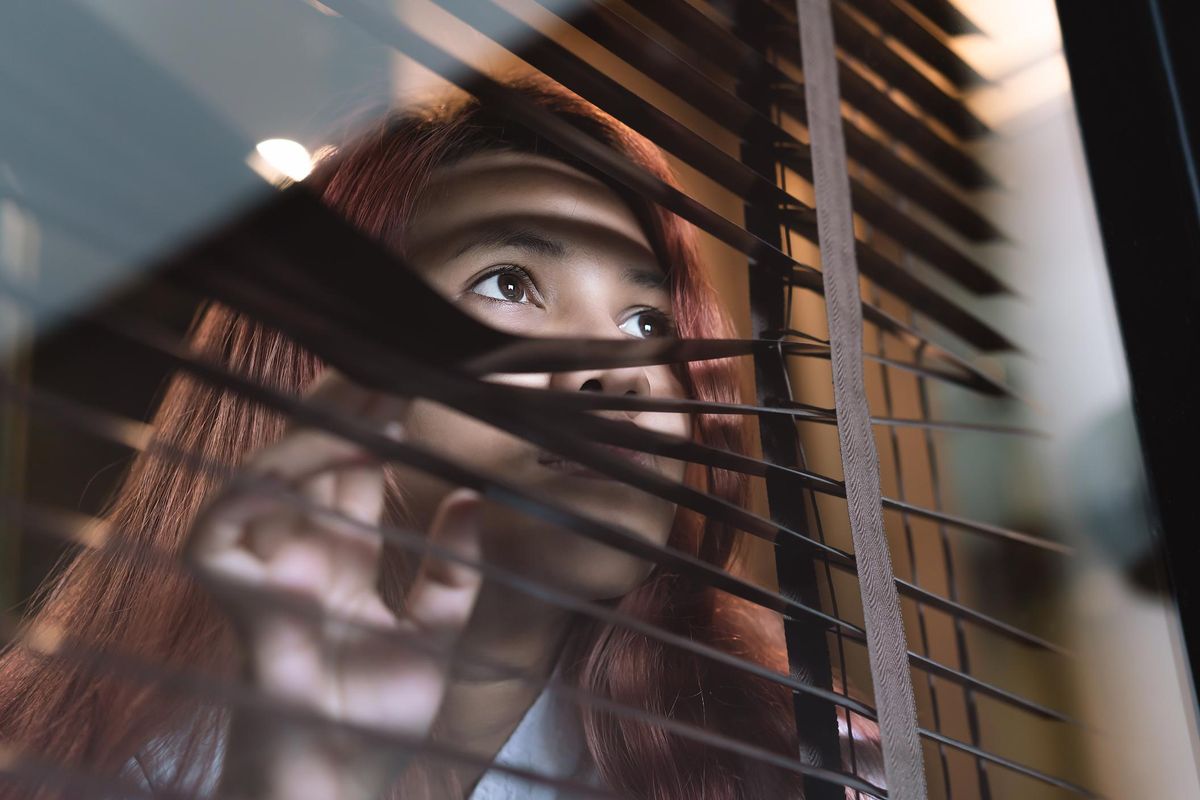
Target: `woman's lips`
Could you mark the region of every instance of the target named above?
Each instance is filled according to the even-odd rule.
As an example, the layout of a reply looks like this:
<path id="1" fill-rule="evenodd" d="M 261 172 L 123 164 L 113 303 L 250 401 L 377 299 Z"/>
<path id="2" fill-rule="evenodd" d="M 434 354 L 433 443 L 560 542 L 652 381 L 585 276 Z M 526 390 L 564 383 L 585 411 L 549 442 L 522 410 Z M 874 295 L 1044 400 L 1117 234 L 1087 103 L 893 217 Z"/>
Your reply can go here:
<path id="1" fill-rule="evenodd" d="M 580 463 L 566 459 L 556 454 L 545 451 L 538 451 L 538 463 L 546 468 L 573 476 L 605 480 L 619 480 L 611 476 L 597 471 Z M 609 454 L 618 456 L 643 467 L 649 467 L 653 462 L 653 457 L 646 453 L 608 445 L 596 444 Z"/>

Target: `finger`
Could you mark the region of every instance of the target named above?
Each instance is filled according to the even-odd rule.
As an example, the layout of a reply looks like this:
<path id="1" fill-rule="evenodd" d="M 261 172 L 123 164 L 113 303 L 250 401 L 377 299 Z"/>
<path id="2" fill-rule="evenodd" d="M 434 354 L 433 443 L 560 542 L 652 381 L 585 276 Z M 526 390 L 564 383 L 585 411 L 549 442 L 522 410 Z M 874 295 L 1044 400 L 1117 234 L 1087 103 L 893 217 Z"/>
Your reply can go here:
<path id="1" fill-rule="evenodd" d="M 260 451 L 246 464 L 245 470 L 248 474 L 273 476 L 289 484 L 295 485 L 339 465 L 375 462 L 374 458 L 355 443 L 325 432 L 312 429 L 300 429 L 289 433 L 277 442 Z"/>
<path id="2" fill-rule="evenodd" d="M 303 522 L 303 517 L 300 512 L 289 507 L 282 507 L 269 514 L 264 514 L 251 520 L 247 523 L 242 542 L 244 548 L 263 563 L 269 562 L 286 542 L 295 536 L 299 527 Z"/>
<path id="3" fill-rule="evenodd" d="M 307 619 L 297 613 L 258 614 L 252 621 L 253 635 L 248 638 L 248 656 L 258 684 L 275 696 L 306 705 L 315 705 L 315 701 L 322 693 L 327 676 L 319 623 L 314 619 Z"/>
<path id="4" fill-rule="evenodd" d="M 292 428 L 277 442 L 261 450 L 247 463 L 246 468 L 257 474 L 275 474 L 290 482 L 329 468 L 341 461 L 351 463 L 378 460 L 359 444 L 329 431 L 298 426 Z M 402 424 L 409 405 L 408 399 L 368 389 L 353 382 L 333 368 L 327 368 L 305 393 L 306 404 L 335 414 L 395 439 L 402 438 Z"/>
<path id="5" fill-rule="evenodd" d="M 349 596 L 358 591 L 370 591 L 376 584 L 380 570 L 383 547 L 383 535 L 379 528 L 384 506 L 386 490 L 384 468 L 378 465 L 344 467 L 334 472 L 335 488 L 328 528 L 335 562 L 333 579 L 337 592 Z"/>
<path id="6" fill-rule="evenodd" d="M 373 526 L 379 524 L 384 508 L 386 485 L 386 475 L 382 466 L 373 464 L 353 464 L 337 470 L 334 474 L 334 482 L 330 507 L 345 517 L 365 525 Z"/>
<path id="7" fill-rule="evenodd" d="M 482 576 L 478 570 L 463 564 L 430 555 L 424 560 L 407 598 L 407 616 L 422 630 L 439 640 L 455 636 L 462 630 L 469 618 L 482 583 Z M 480 562 L 482 551 L 481 496 L 469 489 L 457 489 L 441 502 L 429 532 L 429 542 L 475 563 Z"/>
<path id="8" fill-rule="evenodd" d="M 278 493 L 283 490 L 283 483 L 277 479 L 263 475 L 243 475 L 225 487 L 220 494 L 201 511 L 197 517 L 185 548 L 184 558 L 193 561 L 202 561 L 210 556 L 239 546 L 249 521 L 278 509 L 279 505 Z"/>
<path id="9" fill-rule="evenodd" d="M 272 475 L 293 483 L 338 466 L 374 465 L 379 463 L 379 459 L 356 442 L 322 430 L 304 428 L 291 431 L 278 441 L 258 452 L 244 467 L 247 472 L 257 475 Z M 375 402 L 368 411 L 374 416 L 366 421 L 375 425 L 381 434 L 394 439 L 402 439 L 402 424 L 398 417 L 405 405 L 403 401 L 388 399 Z M 365 421 L 360 413 L 356 421 Z"/>
<path id="10" fill-rule="evenodd" d="M 278 576 L 289 588 L 323 593 L 327 602 L 337 604 L 360 593 L 373 591 L 378 578 L 383 545 L 383 534 L 379 527 L 384 495 L 383 467 L 375 465 L 361 468 L 336 468 L 305 479 L 301 491 L 291 490 L 278 493 L 278 507 L 245 522 L 244 532 L 237 544 L 261 560 L 270 575 Z"/>
<path id="11" fill-rule="evenodd" d="M 346 413 L 355 419 L 373 425 L 394 421 L 402 421 L 409 405 L 409 399 L 364 387 L 352 381 L 334 368 L 327 368 L 304 395 L 308 403 L 318 408 Z"/>
<path id="12" fill-rule="evenodd" d="M 383 546 L 383 536 L 378 524 L 378 518 L 364 521 L 354 519 L 337 510 L 322 510 L 308 517 L 299 535 L 312 537 L 323 550 L 328 562 L 327 602 L 337 606 L 364 593 L 374 593 L 379 576 Z"/>
<path id="13" fill-rule="evenodd" d="M 354 463 L 348 466 L 342 465 L 320 475 L 322 488 L 319 494 L 311 494 L 322 507 L 329 510 L 309 515 L 313 525 L 327 538 L 332 570 L 332 591 L 342 597 L 352 597 L 360 591 L 372 591 L 378 578 L 383 547 L 383 535 L 380 529 L 386 494 L 386 478 L 383 466 L 376 463 L 360 464 Z"/>
<path id="14" fill-rule="evenodd" d="M 323 532 L 312 529 L 306 522 L 294 527 L 278 545 L 265 565 L 267 583 L 273 588 L 278 588 L 288 592 L 312 597 L 322 604 L 328 603 L 334 568 L 327 537 Z"/>
<path id="15" fill-rule="evenodd" d="M 329 465 L 327 469 L 320 470 L 302 479 L 299 484 L 299 496 L 308 503 L 321 508 L 333 508 L 335 500 L 338 481 L 337 473 L 342 467 L 343 462 L 335 461 Z"/>
<path id="16" fill-rule="evenodd" d="M 219 594 L 225 589 L 235 589 L 239 587 L 258 585 L 263 579 L 264 569 L 260 560 L 246 550 L 239 548 L 230 548 L 193 561 L 197 576 L 212 590 Z"/>
<path id="17" fill-rule="evenodd" d="M 335 510 L 315 507 L 305 500 L 303 505 L 257 518 L 249 524 L 244 545 L 261 559 L 267 580 L 278 587 L 312 596 L 330 609 L 341 607 L 363 595 L 374 593 L 379 574 L 382 549 L 382 536 L 377 524 L 367 524 L 347 518 Z"/>

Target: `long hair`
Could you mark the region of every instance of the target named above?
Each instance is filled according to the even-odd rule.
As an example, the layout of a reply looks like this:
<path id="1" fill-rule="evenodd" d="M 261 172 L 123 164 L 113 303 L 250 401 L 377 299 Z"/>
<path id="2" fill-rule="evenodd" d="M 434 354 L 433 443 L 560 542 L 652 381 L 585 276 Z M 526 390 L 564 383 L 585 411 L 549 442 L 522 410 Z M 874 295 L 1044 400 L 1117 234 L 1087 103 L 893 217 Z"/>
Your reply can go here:
<path id="1" fill-rule="evenodd" d="M 600 178 L 621 194 L 638 218 L 668 275 L 679 333 L 688 338 L 726 337 L 732 329 L 703 273 L 691 229 L 672 214 L 636 196 L 564 151 L 475 101 L 460 101 L 384 118 L 326 160 L 306 182 L 331 207 L 364 232 L 403 248 L 403 231 L 433 170 L 481 151 L 512 150 L 555 157 Z M 113 773 L 149 742 L 178 725 L 216 726 L 220 712 L 154 685 L 13 647 L 0 659 L 0 740 L 58 763 Z M 79 553 L 40 593 L 36 620 L 57 626 L 96 648 L 112 648 L 170 666 L 234 675 L 238 655 L 228 624 L 203 591 L 182 574 L 165 574 L 146 559 L 102 548 Z M 753 741 L 780 754 L 796 753 L 790 691 L 759 677 L 680 651 L 621 627 L 581 623 L 566 651 L 564 673 L 582 689 L 648 712 Z M 653 724 L 581 708 L 588 748 L 606 785 L 622 796 L 662 800 L 801 797 L 799 776 L 667 732 Z M 667 568 L 656 567 L 641 585 L 618 602 L 622 612 L 753 661 L 786 671 L 778 630 L 737 601 Z M 259 405 L 181 374 L 171 379 L 153 419 L 156 440 L 230 467 L 282 434 L 285 419 Z M 179 553 L 196 514 L 216 487 L 215 479 L 193 473 L 150 449 L 135 459 L 105 518 L 129 545 Z M 324 367 L 316 357 L 279 332 L 224 306 L 211 304 L 198 315 L 190 334 L 191 347 L 256 382 L 298 396 Z M 560 118 L 621 153 L 647 172 L 673 184 L 670 168 L 659 150 L 590 104 L 539 81 L 509 84 Z M 740 533 L 680 508 L 668 544 L 722 568 L 731 567 Z M 691 398 L 732 403 L 738 399 L 736 367 L 729 361 L 707 361 L 678 368 Z M 745 449 L 740 418 L 711 414 L 694 415 L 693 436 L 704 443 L 736 451 Z M 708 493 L 738 504 L 746 502 L 746 479 L 729 471 L 689 465 L 686 481 Z M 176 785 L 183 789 L 213 757 L 212 737 L 196 736 L 179 755 Z M 403 587 L 384 586 L 389 602 L 399 602 Z"/>

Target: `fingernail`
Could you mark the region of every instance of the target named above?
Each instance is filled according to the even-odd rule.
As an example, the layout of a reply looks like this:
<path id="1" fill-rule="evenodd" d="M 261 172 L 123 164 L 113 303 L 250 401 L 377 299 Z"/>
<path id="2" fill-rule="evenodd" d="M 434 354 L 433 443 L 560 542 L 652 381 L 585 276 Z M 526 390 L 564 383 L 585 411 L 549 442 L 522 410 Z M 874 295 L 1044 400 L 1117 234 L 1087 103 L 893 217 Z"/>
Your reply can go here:
<path id="1" fill-rule="evenodd" d="M 393 420 L 385 423 L 381 431 L 382 435 L 388 438 L 398 441 L 402 441 L 404 437 L 404 426 L 398 421 Z"/>

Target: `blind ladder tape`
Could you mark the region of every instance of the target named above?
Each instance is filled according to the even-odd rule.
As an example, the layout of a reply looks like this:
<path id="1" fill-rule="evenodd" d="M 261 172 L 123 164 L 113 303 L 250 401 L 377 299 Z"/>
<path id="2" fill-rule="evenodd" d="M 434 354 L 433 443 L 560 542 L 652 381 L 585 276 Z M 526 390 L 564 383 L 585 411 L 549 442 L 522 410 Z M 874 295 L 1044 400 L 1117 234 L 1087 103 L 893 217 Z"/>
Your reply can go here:
<path id="1" fill-rule="evenodd" d="M 914 697 L 907 657 L 907 645 L 883 522 L 879 464 L 873 437 L 863 375 L 863 321 L 842 120 L 830 0 L 797 0 L 802 60 L 813 171 L 820 250 L 830 337 L 836 412 L 850 523 L 857 559 L 866 627 L 869 661 L 875 692 L 889 797 L 893 800 L 926 800 L 927 794 Z"/>

